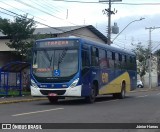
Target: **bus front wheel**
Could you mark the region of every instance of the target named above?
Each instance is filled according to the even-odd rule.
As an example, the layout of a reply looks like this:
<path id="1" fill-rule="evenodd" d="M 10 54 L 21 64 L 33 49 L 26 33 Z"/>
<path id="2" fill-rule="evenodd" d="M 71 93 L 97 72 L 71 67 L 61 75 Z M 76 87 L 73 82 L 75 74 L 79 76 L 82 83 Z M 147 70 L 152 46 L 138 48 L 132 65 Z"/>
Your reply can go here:
<path id="1" fill-rule="evenodd" d="M 57 103 L 58 101 L 58 97 L 56 97 L 48 96 L 48 99 L 50 103 Z"/>
<path id="2" fill-rule="evenodd" d="M 91 90 L 91 94 L 85 98 L 86 102 L 89 103 L 94 103 L 96 98 L 96 87 L 97 86 L 93 85 Z"/>

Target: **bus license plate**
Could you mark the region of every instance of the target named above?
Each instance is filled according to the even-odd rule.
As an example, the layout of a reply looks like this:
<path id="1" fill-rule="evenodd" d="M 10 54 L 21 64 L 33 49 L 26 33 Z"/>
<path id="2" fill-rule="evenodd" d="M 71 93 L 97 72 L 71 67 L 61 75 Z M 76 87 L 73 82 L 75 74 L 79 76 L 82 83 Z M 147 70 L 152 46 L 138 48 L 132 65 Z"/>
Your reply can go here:
<path id="1" fill-rule="evenodd" d="M 57 94 L 55 93 L 49 93 L 48 96 L 57 96 Z"/>

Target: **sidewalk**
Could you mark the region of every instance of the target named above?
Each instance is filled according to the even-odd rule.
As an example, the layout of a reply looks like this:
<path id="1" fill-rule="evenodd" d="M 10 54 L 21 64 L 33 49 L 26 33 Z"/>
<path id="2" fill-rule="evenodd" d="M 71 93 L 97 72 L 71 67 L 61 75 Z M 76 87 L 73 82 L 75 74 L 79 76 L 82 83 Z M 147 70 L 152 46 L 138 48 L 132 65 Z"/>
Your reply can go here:
<path id="1" fill-rule="evenodd" d="M 44 100 L 48 100 L 47 97 L 33 97 L 30 95 L 23 96 L 25 95 L 21 96 L 15 97 L 0 97 L 0 104 L 6 104 L 13 103 L 26 102 L 37 101 Z M 156 87 L 151 89 L 147 88 L 136 88 L 135 90 L 131 91 L 131 93 L 134 92 L 142 92 L 151 91 L 155 91 L 160 90 L 160 87 Z"/>
<path id="2" fill-rule="evenodd" d="M 35 101 L 44 100 L 48 100 L 47 97 L 33 97 L 30 95 L 23 96 L 25 95 L 21 96 L 15 97 L 17 96 L 13 97 L 0 97 L 0 104 L 7 104 L 12 103 L 27 102 Z"/>
<path id="3" fill-rule="evenodd" d="M 147 87 L 143 87 L 145 88 L 137 88 L 134 90 L 130 92 L 140 92 L 151 91 L 155 91 L 160 90 L 160 87 L 154 87 L 150 89 Z"/>

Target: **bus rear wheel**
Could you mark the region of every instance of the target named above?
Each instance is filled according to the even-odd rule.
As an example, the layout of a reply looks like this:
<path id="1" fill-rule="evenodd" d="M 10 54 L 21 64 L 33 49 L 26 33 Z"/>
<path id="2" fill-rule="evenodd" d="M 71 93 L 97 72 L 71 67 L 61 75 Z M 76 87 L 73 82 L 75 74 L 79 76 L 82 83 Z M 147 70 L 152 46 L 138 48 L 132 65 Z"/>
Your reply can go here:
<path id="1" fill-rule="evenodd" d="M 125 83 L 122 83 L 122 85 L 121 92 L 119 93 L 114 93 L 113 96 L 114 98 L 123 99 L 125 98 L 126 89 L 124 88 L 126 88 Z"/>
<path id="2" fill-rule="evenodd" d="M 90 96 L 87 96 L 85 99 L 87 103 L 94 103 L 96 98 L 96 86 L 94 84 L 92 87 Z"/>
<path id="3" fill-rule="evenodd" d="M 120 93 L 118 93 L 118 98 L 120 99 L 124 99 L 125 97 L 126 90 L 125 87 L 126 89 L 125 83 L 122 83 L 122 88 Z"/>
<path id="4" fill-rule="evenodd" d="M 58 102 L 58 97 L 47 96 L 49 97 L 48 98 L 49 102 L 53 104 Z"/>

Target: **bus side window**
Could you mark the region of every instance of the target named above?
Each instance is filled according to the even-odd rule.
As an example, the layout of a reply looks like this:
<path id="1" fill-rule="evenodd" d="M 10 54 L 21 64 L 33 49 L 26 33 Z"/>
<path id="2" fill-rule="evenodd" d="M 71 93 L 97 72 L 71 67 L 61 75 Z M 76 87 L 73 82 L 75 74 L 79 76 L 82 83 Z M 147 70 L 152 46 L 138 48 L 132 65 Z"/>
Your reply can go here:
<path id="1" fill-rule="evenodd" d="M 120 54 L 118 54 L 119 58 L 118 61 L 119 59 L 119 68 L 122 69 L 122 55 Z"/>
<path id="2" fill-rule="evenodd" d="M 132 70 L 132 64 L 133 66 L 132 61 L 132 57 L 131 56 L 127 56 L 127 68 L 128 70 Z"/>
<path id="3" fill-rule="evenodd" d="M 87 50 L 82 50 L 82 67 L 87 67 L 85 66 L 89 67 L 90 64 L 88 63 L 90 62 L 89 58 L 89 54 Z"/>
<path id="4" fill-rule="evenodd" d="M 115 53 L 115 68 L 118 69 L 119 67 L 119 57 L 118 53 Z"/>
<path id="5" fill-rule="evenodd" d="M 114 57 L 113 52 L 109 51 L 107 51 L 107 59 L 109 63 L 109 68 L 114 68 Z"/>
<path id="6" fill-rule="evenodd" d="M 126 55 L 122 55 L 122 60 L 121 65 L 122 69 L 126 69 L 126 64 L 127 66 L 126 59 Z"/>
<path id="7" fill-rule="evenodd" d="M 99 49 L 99 62 L 100 68 L 107 68 L 109 66 L 107 65 L 108 63 L 106 56 L 106 51 L 101 49 Z"/>
<path id="8" fill-rule="evenodd" d="M 136 70 L 136 64 L 135 66 L 136 62 L 136 57 L 133 57 L 133 70 Z"/>
<path id="9" fill-rule="evenodd" d="M 92 47 L 91 54 L 91 65 L 94 66 L 99 66 L 99 53 L 98 48 Z"/>

